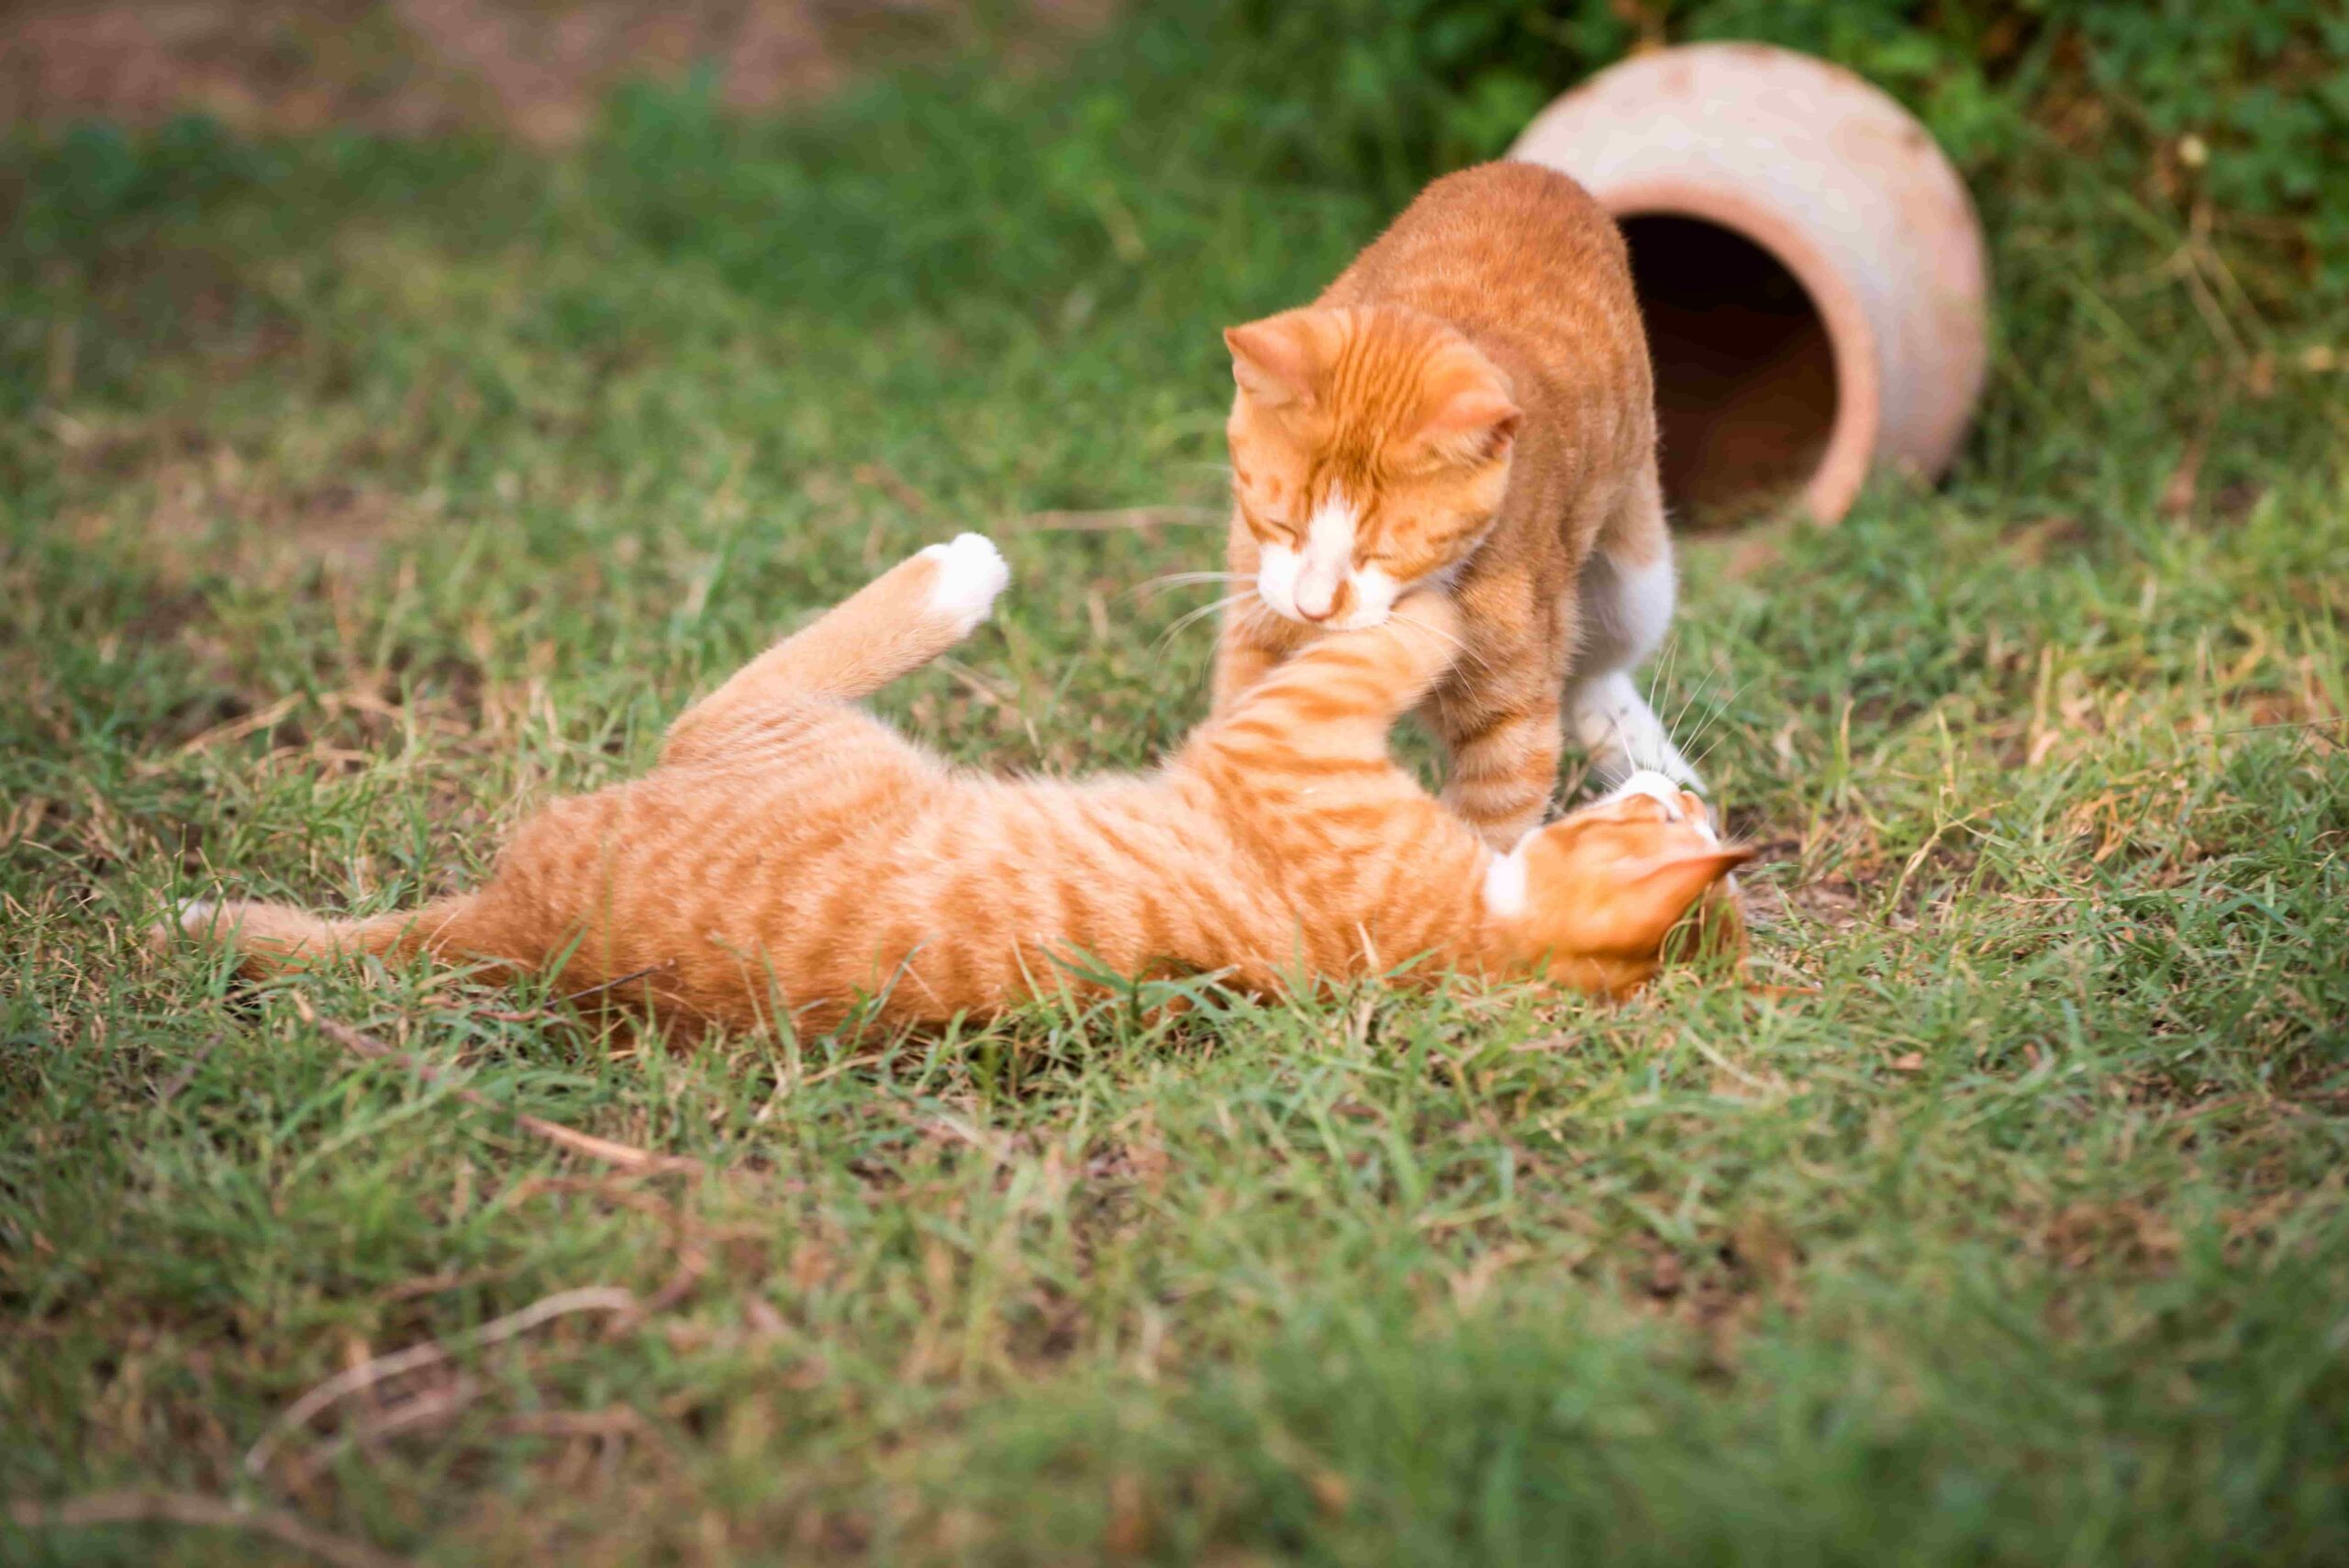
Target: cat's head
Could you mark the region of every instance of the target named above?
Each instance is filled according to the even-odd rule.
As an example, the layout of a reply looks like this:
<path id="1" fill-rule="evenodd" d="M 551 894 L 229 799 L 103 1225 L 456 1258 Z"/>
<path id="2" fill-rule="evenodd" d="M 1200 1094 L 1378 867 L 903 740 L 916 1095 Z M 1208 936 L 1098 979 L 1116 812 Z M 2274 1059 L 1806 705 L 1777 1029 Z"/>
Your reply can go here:
<path id="1" fill-rule="evenodd" d="M 1497 923 L 1511 965 L 1586 991 L 1621 995 L 1651 979 L 1664 961 L 1667 940 L 1700 900 L 1705 906 L 1697 940 L 1712 954 L 1742 952 L 1744 936 L 1741 902 L 1731 873 L 1755 854 L 1751 848 L 1720 842 L 1700 799 L 1656 773 L 1642 773 L 1606 798 L 1531 832 L 1508 854 L 1491 861 L 1484 893 L 1486 907 Z"/>
<path id="2" fill-rule="evenodd" d="M 1414 585 L 1440 582 L 1480 543 L 1501 503 L 1520 416 L 1504 373 L 1454 329 L 1414 311 L 1384 307 L 1294 310 L 1225 331 L 1238 388 L 1227 428 L 1239 509 L 1259 550 L 1258 595 L 1275 614 L 1332 629 L 1356 629 L 1382 623 L 1397 596 Z"/>

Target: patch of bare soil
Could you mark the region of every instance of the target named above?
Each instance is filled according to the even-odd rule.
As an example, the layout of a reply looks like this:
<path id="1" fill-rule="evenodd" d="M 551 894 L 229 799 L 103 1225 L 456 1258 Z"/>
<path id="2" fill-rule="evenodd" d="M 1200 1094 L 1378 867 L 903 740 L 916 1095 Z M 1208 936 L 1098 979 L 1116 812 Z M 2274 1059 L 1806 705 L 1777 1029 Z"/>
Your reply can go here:
<path id="1" fill-rule="evenodd" d="M 47 126 L 91 117 L 142 127 L 187 112 L 207 114 L 248 133 L 300 132 L 338 125 L 406 136 L 487 127 L 549 147 L 567 144 L 589 128 L 600 99 L 629 79 L 677 79 L 704 61 L 716 67 L 721 100 L 741 112 L 767 111 L 824 95 L 864 65 L 968 43 L 978 26 L 971 0 L 18 0 L 0 23 L 0 118 Z M 1040 38 L 1074 36 L 1101 23 L 1115 0 L 1030 0 L 1022 12 Z"/>

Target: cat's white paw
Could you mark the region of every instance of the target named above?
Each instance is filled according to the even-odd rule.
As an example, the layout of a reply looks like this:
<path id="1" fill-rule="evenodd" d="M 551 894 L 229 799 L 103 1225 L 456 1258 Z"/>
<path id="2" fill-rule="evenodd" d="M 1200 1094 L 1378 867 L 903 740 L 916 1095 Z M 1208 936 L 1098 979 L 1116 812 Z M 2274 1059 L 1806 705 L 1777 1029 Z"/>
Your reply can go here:
<path id="1" fill-rule="evenodd" d="M 939 568 L 929 596 L 929 609 L 952 618 L 957 636 L 965 636 L 988 617 L 995 601 L 1010 582 L 1009 569 L 995 544 L 983 535 L 964 532 L 950 542 L 928 546 L 918 553 L 936 562 Z"/>
<path id="2" fill-rule="evenodd" d="M 1584 680 L 1570 690 L 1567 700 L 1567 727 L 1588 754 L 1600 781 L 1613 785 L 1639 773 L 1660 773 L 1680 787 L 1703 795 L 1705 787 L 1696 771 L 1684 758 L 1627 672 L 1612 672 Z"/>
<path id="3" fill-rule="evenodd" d="M 1607 798 L 1612 800 L 1644 795 L 1676 811 L 1680 806 L 1680 786 L 1677 782 L 1658 770 L 1640 767 L 1611 790 Z"/>
<path id="4" fill-rule="evenodd" d="M 1664 805 L 1671 820 L 1689 819 L 1709 842 L 1720 842 L 1718 826 L 1711 803 L 1698 800 L 1692 814 L 1684 791 L 1694 793 L 1693 787 L 1681 778 L 1653 769 L 1641 767 L 1610 792 L 1606 798 L 1612 801 L 1633 795 L 1644 795 Z"/>

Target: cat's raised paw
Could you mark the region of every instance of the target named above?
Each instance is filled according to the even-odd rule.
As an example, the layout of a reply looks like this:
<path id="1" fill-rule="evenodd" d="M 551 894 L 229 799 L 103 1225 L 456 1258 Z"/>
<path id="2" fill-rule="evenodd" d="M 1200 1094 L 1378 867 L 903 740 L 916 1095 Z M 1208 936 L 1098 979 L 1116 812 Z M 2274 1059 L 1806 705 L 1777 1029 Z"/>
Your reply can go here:
<path id="1" fill-rule="evenodd" d="M 929 608 L 952 618 L 957 636 L 966 635 L 987 618 L 996 599 L 1010 583 L 1009 570 L 995 544 L 982 534 L 963 533 L 950 542 L 928 546 L 918 553 L 937 562 L 938 571 L 930 593 Z"/>
<path id="2" fill-rule="evenodd" d="M 1639 768 L 1604 797 L 1610 801 L 1641 795 L 1660 802 L 1671 820 L 1691 822 L 1709 841 L 1719 843 L 1719 826 L 1711 806 L 1693 790 L 1684 779 L 1653 769 Z"/>

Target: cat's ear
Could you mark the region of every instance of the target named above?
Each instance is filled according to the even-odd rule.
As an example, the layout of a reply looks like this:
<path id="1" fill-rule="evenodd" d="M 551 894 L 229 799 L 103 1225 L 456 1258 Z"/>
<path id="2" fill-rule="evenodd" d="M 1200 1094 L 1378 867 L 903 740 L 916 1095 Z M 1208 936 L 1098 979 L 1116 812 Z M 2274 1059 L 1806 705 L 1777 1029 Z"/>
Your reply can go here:
<path id="1" fill-rule="evenodd" d="M 1613 951 L 1653 952 L 1672 929 L 1717 882 L 1754 857 L 1755 851 L 1739 845 L 1676 852 L 1620 866 L 1604 904 L 1614 929 Z"/>
<path id="2" fill-rule="evenodd" d="M 1311 406 L 1313 388 L 1324 352 L 1312 311 L 1295 310 L 1224 330 L 1224 339 L 1232 357 L 1234 378 L 1240 388 L 1264 406 Z"/>
<path id="3" fill-rule="evenodd" d="M 1420 428 L 1420 438 L 1431 447 L 1462 462 L 1495 461 L 1507 452 L 1522 422 L 1522 412 L 1506 393 L 1486 382 L 1479 381 L 1439 395 L 1432 402 Z"/>

